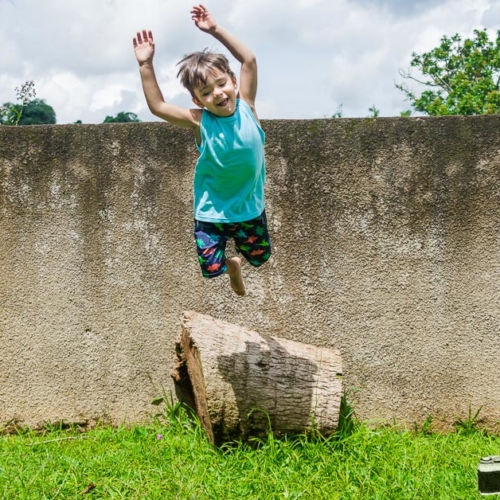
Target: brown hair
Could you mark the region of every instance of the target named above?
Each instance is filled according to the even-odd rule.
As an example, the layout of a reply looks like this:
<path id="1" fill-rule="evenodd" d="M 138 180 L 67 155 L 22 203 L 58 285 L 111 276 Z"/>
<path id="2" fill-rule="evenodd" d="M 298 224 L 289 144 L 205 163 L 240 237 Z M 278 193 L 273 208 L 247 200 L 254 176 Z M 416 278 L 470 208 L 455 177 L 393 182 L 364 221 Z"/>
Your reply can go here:
<path id="1" fill-rule="evenodd" d="M 184 56 L 178 64 L 180 68 L 177 75 L 180 79 L 183 86 L 188 89 L 192 96 L 195 98 L 194 89 L 206 84 L 207 75 L 216 70 L 229 74 L 232 79 L 235 76 L 230 67 L 228 59 L 224 55 L 208 51 L 208 49 L 204 49 L 203 51 L 191 53 Z"/>

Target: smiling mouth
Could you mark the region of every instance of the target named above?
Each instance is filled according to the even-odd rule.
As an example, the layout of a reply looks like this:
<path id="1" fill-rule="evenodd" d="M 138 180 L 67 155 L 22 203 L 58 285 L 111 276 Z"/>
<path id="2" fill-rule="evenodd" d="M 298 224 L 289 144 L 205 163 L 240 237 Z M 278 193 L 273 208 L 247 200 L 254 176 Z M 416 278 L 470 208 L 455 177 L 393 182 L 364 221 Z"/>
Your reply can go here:
<path id="1" fill-rule="evenodd" d="M 217 104 L 217 106 L 224 107 L 228 104 L 229 100 L 228 98 L 227 98 L 223 100 Z"/>

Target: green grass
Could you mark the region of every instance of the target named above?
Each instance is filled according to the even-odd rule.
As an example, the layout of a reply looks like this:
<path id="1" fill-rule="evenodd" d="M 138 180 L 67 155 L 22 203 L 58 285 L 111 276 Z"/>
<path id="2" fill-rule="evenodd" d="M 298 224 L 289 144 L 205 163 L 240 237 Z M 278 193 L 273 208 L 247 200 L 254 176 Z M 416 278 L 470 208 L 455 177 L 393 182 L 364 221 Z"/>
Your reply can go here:
<path id="1" fill-rule="evenodd" d="M 444 435 L 430 432 L 428 424 L 422 429 L 404 430 L 387 427 L 373 429 L 350 420 L 344 422 L 340 433 L 327 439 L 306 436 L 278 439 L 271 434 L 265 440 L 216 448 L 209 444 L 199 426 L 191 424 L 183 412 L 171 408 L 163 417 L 143 427 L 99 427 L 82 433 L 77 429 L 64 430 L 53 427 L 43 433 L 26 431 L 0 436 L 0 498 L 8 500 L 21 499 L 191 499 L 195 500 L 212 499 L 315 499 L 341 500 L 464 499 L 484 498 L 477 493 L 477 463 L 482 456 L 500 453 L 500 437 L 486 435 L 470 424 L 464 433 L 461 425 L 456 432 Z"/>

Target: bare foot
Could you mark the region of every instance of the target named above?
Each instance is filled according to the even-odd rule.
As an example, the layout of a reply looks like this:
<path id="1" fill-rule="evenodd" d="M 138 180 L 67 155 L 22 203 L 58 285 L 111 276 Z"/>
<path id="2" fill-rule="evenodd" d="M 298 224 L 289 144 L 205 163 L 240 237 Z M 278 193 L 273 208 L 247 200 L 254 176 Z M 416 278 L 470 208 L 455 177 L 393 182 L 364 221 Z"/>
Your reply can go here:
<path id="1" fill-rule="evenodd" d="M 232 257 L 225 260 L 227 268 L 226 273 L 229 275 L 231 287 L 236 294 L 240 296 L 245 296 L 245 288 L 241 272 L 241 259 L 238 257 Z"/>

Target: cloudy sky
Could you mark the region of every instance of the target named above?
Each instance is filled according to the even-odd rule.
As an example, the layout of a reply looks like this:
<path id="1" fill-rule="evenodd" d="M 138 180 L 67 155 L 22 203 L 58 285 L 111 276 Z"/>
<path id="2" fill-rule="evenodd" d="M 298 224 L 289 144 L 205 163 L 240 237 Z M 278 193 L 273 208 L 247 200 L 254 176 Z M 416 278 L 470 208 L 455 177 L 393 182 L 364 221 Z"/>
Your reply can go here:
<path id="1" fill-rule="evenodd" d="M 369 115 L 368 108 L 375 104 L 382 116 L 395 116 L 410 106 L 394 85 L 402 80 L 397 71 L 408 69 L 411 53 L 427 51 L 438 45 L 441 37 L 458 33 L 469 38 L 475 28 L 488 28 L 492 37 L 500 27 L 500 0 L 207 0 L 205 4 L 220 24 L 233 31 L 253 49 L 259 62 L 259 90 L 256 107 L 262 118 L 321 118 L 332 115 L 342 104 L 344 116 L 361 117 Z M 155 120 L 145 105 L 131 39 L 140 28 L 152 29 L 156 42 L 155 68 L 165 98 L 181 106 L 191 106 L 190 97 L 177 81 L 175 65 L 183 54 L 208 47 L 227 53 L 213 38 L 197 30 L 190 17 L 191 0 L 0 0 L 0 103 L 15 101 L 14 88 L 29 80 L 34 80 L 37 94 L 55 109 L 58 123 L 101 123 L 107 115 L 114 115 L 121 111 L 134 111 L 143 122 Z"/>

